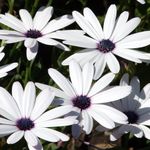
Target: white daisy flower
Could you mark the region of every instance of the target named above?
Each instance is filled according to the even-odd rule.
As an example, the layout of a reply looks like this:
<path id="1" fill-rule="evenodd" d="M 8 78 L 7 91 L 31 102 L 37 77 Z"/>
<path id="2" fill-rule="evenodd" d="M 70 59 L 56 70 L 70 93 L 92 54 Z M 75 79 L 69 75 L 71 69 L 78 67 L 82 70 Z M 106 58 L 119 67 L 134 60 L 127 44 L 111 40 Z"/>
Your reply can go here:
<path id="1" fill-rule="evenodd" d="M 69 140 L 69 137 L 66 135 L 53 129 L 47 128 L 50 127 L 56 127 L 72 125 L 73 124 L 77 121 L 73 118 L 57 118 L 66 114 L 73 109 L 72 108 L 71 106 L 62 106 L 46 111 L 47 107 L 48 108 L 52 101 L 54 97 L 54 93 L 49 89 L 43 90 L 36 98 L 36 93 L 35 86 L 32 82 L 28 82 L 28 83 L 25 88 L 25 90 L 23 90 L 23 88 L 19 82 L 15 82 L 13 85 L 12 90 L 12 97 L 4 88 L 0 87 L 0 115 L 1 113 L 0 122 L 0 137 L 6 136 L 10 135 L 7 140 L 8 145 L 9 144 L 13 144 L 17 142 L 23 137 L 24 137 L 28 144 L 30 149 L 38 149 L 38 150 L 42 149 L 42 147 L 38 138 L 38 137 L 44 140 L 51 142 L 56 142 L 60 140 L 65 141 Z"/>
<path id="2" fill-rule="evenodd" d="M 125 115 L 119 111 L 111 107 L 105 105 L 105 103 L 111 102 L 127 96 L 131 91 L 131 87 L 129 86 L 120 86 L 108 87 L 108 86 L 115 76 L 113 73 L 109 73 L 104 76 L 97 81 L 94 85 L 92 85 L 92 81 L 94 72 L 94 68 L 92 64 L 90 63 L 86 63 L 83 68 L 82 70 L 79 65 L 79 64 L 74 61 L 71 61 L 69 65 L 69 70 L 71 82 L 60 73 L 56 70 L 51 68 L 48 71 L 48 72 L 50 76 L 60 88 L 60 89 L 55 88 L 50 86 L 39 83 L 36 83 L 36 86 L 42 90 L 46 88 L 49 88 L 54 91 L 59 100 L 62 101 L 62 105 L 69 106 L 73 106 L 72 111 L 69 116 L 76 114 L 77 115 L 79 120 L 79 124 L 72 127 L 74 136 L 79 136 L 74 134 L 80 134 L 76 127 L 83 127 L 83 130 L 88 134 L 92 131 L 93 125 L 93 119 L 97 121 L 100 124 L 110 129 L 114 128 L 115 127 L 115 123 L 114 122 L 122 123 L 126 123 L 126 119 L 127 119 Z M 56 104 L 58 100 L 56 98 Z"/>
<path id="3" fill-rule="evenodd" d="M 145 0 L 137 0 L 139 3 L 144 4 L 145 4 Z"/>
<path id="4" fill-rule="evenodd" d="M 0 17 L 0 23 L 1 23 L 11 28 L 16 31 L 6 30 L 0 30 L 0 39 L 5 40 L 6 40 L 6 43 L 14 43 L 22 41 L 24 41 L 24 44 L 27 49 L 26 48 L 27 59 L 29 60 L 33 59 L 37 55 L 38 49 L 38 42 L 48 45 L 52 45 L 67 51 L 70 49 L 63 44 L 51 38 L 57 38 L 57 35 L 55 31 L 65 27 L 69 25 L 74 22 L 74 21 L 70 15 L 65 15 L 59 18 L 54 19 L 50 21 L 49 20 L 51 19 L 53 12 L 53 7 L 46 7 L 48 8 L 38 10 L 33 19 L 27 10 L 23 9 L 20 10 L 19 13 L 21 20 L 20 20 L 8 13 L 4 14 L 6 15 L 1 14 Z"/>
<path id="5" fill-rule="evenodd" d="M 18 66 L 18 63 L 11 63 L 11 64 L 0 66 L 0 78 L 4 77 L 8 75 L 8 72 L 12 70 Z M 1 47 L 0 48 L 0 61 L 4 58 L 5 54 L 6 53 L 2 52 L 4 48 L 4 46 L 3 46 Z"/>
<path id="6" fill-rule="evenodd" d="M 127 133 L 131 133 L 138 138 L 140 138 L 144 136 L 145 138 L 150 139 L 150 129 L 146 126 L 150 126 L 150 84 L 147 84 L 140 92 L 140 82 L 138 78 L 137 77 L 133 77 L 130 82 L 131 87 L 132 85 L 132 90 L 131 94 L 127 97 L 118 101 L 114 102 L 112 102 L 112 106 L 120 111 L 122 111 L 128 118 L 128 123 L 127 123 L 120 125 L 118 123 L 118 127 L 115 129 L 114 130 L 111 135 L 110 138 L 112 141 L 119 139 L 123 134 Z M 125 74 L 122 78 L 120 82 L 120 85 L 125 86 L 125 85 L 129 85 L 129 78 L 128 74 Z"/>
<path id="7" fill-rule="evenodd" d="M 123 12 L 116 20 L 117 10 L 117 9 L 115 5 L 111 5 L 108 10 L 104 21 L 103 30 L 100 23 L 94 14 L 89 8 L 85 8 L 83 12 L 84 15 L 81 15 L 79 12 L 75 11 L 72 13 L 75 20 L 78 24 L 89 36 L 81 35 L 83 36 L 79 35 L 73 36 L 73 38 L 68 38 L 64 33 L 64 39 L 67 40 L 63 42 L 66 44 L 81 47 L 87 49 L 82 50 L 77 53 L 74 54 L 62 62 L 63 65 L 68 65 L 71 60 L 73 59 L 77 61 L 82 67 L 86 62 L 90 61 L 93 62 L 96 70 L 95 71 L 94 79 L 96 80 L 100 77 L 104 70 L 106 65 L 107 64 L 112 73 L 118 73 L 120 69 L 120 66 L 118 61 L 115 56 L 116 55 L 123 58 L 133 62 L 140 63 L 144 60 L 150 60 L 150 57 L 143 52 L 135 50 L 136 48 L 140 48 L 150 44 L 150 31 L 146 31 L 133 34 L 129 35 L 138 25 L 140 23 L 140 19 L 138 17 L 131 19 L 128 21 L 129 14 L 127 11 Z"/>

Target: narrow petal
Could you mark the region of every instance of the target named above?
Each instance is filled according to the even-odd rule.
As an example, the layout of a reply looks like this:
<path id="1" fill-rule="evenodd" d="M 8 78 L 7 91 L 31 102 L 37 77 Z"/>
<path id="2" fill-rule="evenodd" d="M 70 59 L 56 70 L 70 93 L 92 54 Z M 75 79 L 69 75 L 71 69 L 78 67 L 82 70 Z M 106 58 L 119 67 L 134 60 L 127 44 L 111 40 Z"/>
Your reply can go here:
<path id="1" fill-rule="evenodd" d="M 84 16 L 83 16 L 78 12 L 77 11 L 73 11 L 73 13 L 72 14 L 75 20 L 82 29 L 89 35 L 93 38 L 97 40 L 99 40 L 99 36 L 98 35 L 92 26 Z"/>
<path id="2" fill-rule="evenodd" d="M 134 30 L 139 24 L 141 20 L 139 20 L 141 19 L 137 17 L 135 18 L 134 18 L 130 20 L 126 23 L 123 25 L 123 21 L 122 23 L 119 31 L 118 34 L 117 32 L 113 39 L 113 42 L 116 42 L 114 43 L 118 42 L 124 38 Z"/>
<path id="3" fill-rule="evenodd" d="M 150 31 L 142 31 L 144 32 L 140 32 L 132 34 L 123 39 L 122 41 L 118 42 L 118 46 L 119 46 L 123 48 L 139 48 L 149 45 L 150 41 Z"/>
<path id="4" fill-rule="evenodd" d="M 75 118 L 69 117 L 65 117 L 67 118 L 55 119 L 42 122 L 40 122 L 35 126 L 40 127 L 56 127 L 69 126 L 77 123 L 77 119 L 76 121 Z"/>
<path id="5" fill-rule="evenodd" d="M 56 46 L 57 47 L 66 51 L 69 51 L 69 48 L 63 44 L 55 40 L 48 38 L 43 37 L 41 38 L 36 39 L 41 43 L 48 45 Z"/>
<path id="6" fill-rule="evenodd" d="M 45 27 L 41 32 L 44 34 L 45 34 L 58 30 L 67 26 L 73 23 L 74 22 L 74 18 L 73 20 L 72 16 L 68 15 L 64 15 L 64 16 L 51 20 Z"/>
<path id="7" fill-rule="evenodd" d="M 127 96 L 131 93 L 131 87 L 129 86 L 117 86 L 110 88 L 99 93 L 91 97 L 92 103 L 105 103 L 110 102 L 121 99 Z"/>
<path id="8" fill-rule="evenodd" d="M 19 14 L 21 18 L 21 20 L 22 20 L 24 25 L 27 30 L 28 30 L 32 29 L 33 25 L 33 23 L 32 18 L 28 11 L 24 9 L 21 9 L 19 12 Z"/>
<path id="9" fill-rule="evenodd" d="M 135 54 L 134 56 L 128 53 L 126 53 L 126 51 L 127 49 L 122 48 L 121 51 L 118 47 L 117 49 L 113 51 L 114 54 L 127 60 L 138 63 L 142 63 L 143 62 L 139 59 L 135 57 Z"/>
<path id="10" fill-rule="evenodd" d="M 82 74 L 81 69 L 78 63 L 74 61 L 71 61 L 69 64 L 69 68 L 70 78 L 73 86 L 77 94 L 78 95 L 82 95 L 83 86 L 82 82 L 83 78 L 82 80 Z"/>
<path id="11" fill-rule="evenodd" d="M 51 68 L 49 70 L 48 68 L 48 73 L 50 76 L 55 82 L 65 93 L 71 97 L 76 96 L 75 92 L 72 86 L 68 80 L 60 73 L 56 70 Z"/>
<path id="12" fill-rule="evenodd" d="M 120 85 L 122 86 L 126 86 L 129 85 L 129 74 L 125 73 L 122 77 L 120 81 Z"/>
<path id="13" fill-rule="evenodd" d="M 118 61 L 114 55 L 110 52 L 111 53 L 107 53 L 106 56 L 106 61 L 108 66 L 111 71 L 111 72 L 116 73 L 118 73 L 120 70 L 120 65 Z"/>
<path id="14" fill-rule="evenodd" d="M 15 122 L 10 120 L 8 120 L 4 118 L 1 118 L 0 116 L 0 124 L 13 125 L 15 125 Z"/>
<path id="15" fill-rule="evenodd" d="M 28 82 L 25 88 L 23 95 L 23 99 L 22 104 L 24 107 L 22 108 L 23 110 L 22 109 L 23 113 L 23 117 L 29 117 L 31 113 L 34 106 L 35 98 L 35 94 L 36 90 L 35 92 L 35 86 L 33 82 Z"/>
<path id="16" fill-rule="evenodd" d="M 96 32 L 97 34 L 96 35 L 98 36 L 99 40 L 100 40 L 104 38 L 104 34 L 100 23 L 95 15 L 91 10 L 92 9 L 86 8 L 84 8 L 84 12 L 83 12 L 85 17 L 93 27 L 93 28 Z"/>
<path id="17" fill-rule="evenodd" d="M 17 131 L 15 132 L 8 137 L 7 142 L 9 144 L 14 144 L 18 142 L 24 135 L 24 131 Z"/>
<path id="18" fill-rule="evenodd" d="M 97 112 L 93 109 L 88 109 L 89 116 L 90 114 L 98 123 L 107 128 L 111 129 L 115 127 L 115 124 L 114 123 L 109 117 L 102 113 Z"/>
<path id="19" fill-rule="evenodd" d="M 52 16 L 53 12 L 53 7 L 50 6 L 42 10 L 40 9 L 37 11 L 34 17 L 33 22 L 34 28 L 38 30 L 42 30 L 48 22 Z"/>
<path id="20" fill-rule="evenodd" d="M 53 93 L 50 89 L 46 89 L 44 90 L 37 96 L 35 104 L 30 117 L 31 117 L 32 120 L 34 120 L 40 116 L 49 106 L 53 100 L 54 98 L 54 91 Z"/>
<path id="21" fill-rule="evenodd" d="M 0 108 L 1 108 L 5 111 L 7 112 L 8 111 L 14 118 L 18 118 L 21 117 L 20 110 L 19 110 L 17 105 L 16 104 L 16 103 L 13 98 L 6 90 L 1 87 L 0 88 L 0 96 L 1 94 L 0 99 L 1 103 Z"/>
<path id="22" fill-rule="evenodd" d="M 0 125 L 0 135 L 7 135 L 17 131 L 19 129 L 15 126 L 7 125 Z"/>
<path id="23" fill-rule="evenodd" d="M 87 113 L 89 112 L 83 111 L 82 112 L 82 117 L 83 121 L 82 119 L 83 130 L 87 133 L 85 134 L 90 134 L 93 128 L 93 121 L 92 117 Z"/>
<path id="24" fill-rule="evenodd" d="M 105 56 L 106 55 L 102 54 L 98 56 L 94 66 L 95 66 L 94 80 L 97 80 L 103 73 L 106 65 L 106 61 Z"/>
<path id="25" fill-rule="evenodd" d="M 82 91 L 83 95 L 87 95 L 90 89 L 92 83 L 94 72 L 94 68 L 92 63 L 86 63 L 83 68 L 82 72 L 82 76 L 83 82 L 82 80 L 83 84 L 83 93 Z"/>
<path id="26" fill-rule="evenodd" d="M 34 47 L 36 44 L 37 40 L 32 38 L 26 38 L 25 42 L 24 43 L 25 47 L 30 48 Z"/>
<path id="27" fill-rule="evenodd" d="M 10 63 L 12 64 L 8 64 L 0 67 L 0 74 L 3 74 L 8 72 L 12 70 L 18 66 L 18 63 Z"/>
<path id="28" fill-rule="evenodd" d="M 52 134 L 51 129 L 43 128 L 34 128 L 32 131 L 35 135 L 44 140 L 51 142 L 57 142 L 61 139 L 57 136 L 58 135 Z"/>
<path id="29" fill-rule="evenodd" d="M 29 61 L 30 61 L 35 58 L 38 52 L 38 49 L 39 45 L 37 41 L 35 45 L 35 46 L 31 48 L 27 48 L 26 51 L 26 56 Z"/>
<path id="30" fill-rule="evenodd" d="M 128 119 L 126 115 L 120 111 L 119 111 L 116 109 L 115 109 L 112 107 L 105 105 L 100 104 L 102 105 L 94 105 L 93 103 L 92 108 L 92 109 L 100 113 L 102 113 L 111 118 L 111 120 L 112 120 L 117 123 L 123 124 L 127 124 L 128 123 L 127 120 Z"/>
<path id="31" fill-rule="evenodd" d="M 45 84 L 39 83 L 35 83 L 36 86 L 41 90 L 47 89 L 48 88 L 55 92 L 55 96 L 65 99 L 69 99 L 70 97 L 61 90 L 51 86 Z"/>
<path id="32" fill-rule="evenodd" d="M 12 86 L 12 95 L 16 102 L 21 112 L 22 112 L 22 105 L 23 107 L 22 102 L 23 93 L 23 89 L 22 85 L 18 82 L 14 82 Z"/>
<path id="33" fill-rule="evenodd" d="M 74 106 L 69 105 L 65 105 L 67 106 L 63 106 L 57 107 L 46 112 L 39 117 L 35 122 L 36 123 L 49 120 L 54 119 L 58 117 L 60 117 L 67 114 L 68 113 L 72 111 L 73 107 Z"/>
<path id="34" fill-rule="evenodd" d="M 88 95 L 88 96 L 92 97 L 90 96 L 93 96 L 102 90 L 110 84 L 115 77 L 115 74 L 111 73 L 109 73 L 105 75 L 98 80 L 92 87 Z"/>
<path id="35" fill-rule="evenodd" d="M 150 129 L 147 127 L 143 125 L 140 125 L 140 127 L 144 133 L 145 138 L 150 139 Z"/>
<path id="36" fill-rule="evenodd" d="M 105 39 L 109 39 L 113 31 L 115 24 L 116 17 L 117 13 L 117 9 L 115 5 L 111 5 L 108 10 L 105 17 L 104 23 L 104 27 L 103 27 Z"/>
<path id="37" fill-rule="evenodd" d="M 115 26 L 115 28 L 110 38 L 113 42 L 118 41 L 115 39 L 119 39 L 117 38 L 123 34 L 120 34 L 120 30 L 124 29 L 129 16 L 129 12 L 125 11 L 121 13 L 119 17 Z"/>

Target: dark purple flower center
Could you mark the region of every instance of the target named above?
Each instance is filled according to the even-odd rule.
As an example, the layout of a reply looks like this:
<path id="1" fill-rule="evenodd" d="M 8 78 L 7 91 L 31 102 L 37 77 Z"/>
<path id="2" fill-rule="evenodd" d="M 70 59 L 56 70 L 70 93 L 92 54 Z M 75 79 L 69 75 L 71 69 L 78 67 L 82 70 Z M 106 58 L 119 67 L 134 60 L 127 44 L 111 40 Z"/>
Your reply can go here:
<path id="1" fill-rule="evenodd" d="M 89 97 L 81 95 L 82 96 L 79 96 L 75 97 L 72 101 L 74 106 L 80 108 L 81 110 L 88 109 L 86 108 L 90 107 L 91 103 L 91 101 Z"/>
<path id="2" fill-rule="evenodd" d="M 106 40 L 104 39 L 97 44 L 97 48 L 100 52 L 105 53 L 107 53 L 113 51 L 115 47 L 115 44 L 111 41 L 108 39 Z"/>
<path id="3" fill-rule="evenodd" d="M 137 114 L 133 111 L 126 111 L 124 112 L 128 118 L 128 122 L 132 124 L 133 124 L 137 122 L 139 118 L 138 114 Z"/>
<path id="4" fill-rule="evenodd" d="M 33 128 L 34 128 L 34 123 L 31 119 L 30 121 L 30 118 L 22 118 L 18 120 L 17 119 L 16 126 L 21 130 L 25 130 L 23 131 L 29 130 Z"/>
<path id="5" fill-rule="evenodd" d="M 33 38 L 37 38 L 42 36 L 42 33 L 40 31 L 36 30 L 29 29 L 31 30 L 28 30 L 25 34 L 26 37 Z"/>

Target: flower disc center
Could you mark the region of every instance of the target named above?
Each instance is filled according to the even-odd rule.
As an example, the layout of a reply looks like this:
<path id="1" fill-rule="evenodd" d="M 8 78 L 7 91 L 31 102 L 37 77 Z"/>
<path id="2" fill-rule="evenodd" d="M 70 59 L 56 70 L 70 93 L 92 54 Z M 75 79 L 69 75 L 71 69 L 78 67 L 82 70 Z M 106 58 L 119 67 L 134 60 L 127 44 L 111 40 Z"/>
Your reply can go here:
<path id="1" fill-rule="evenodd" d="M 106 40 L 104 39 L 97 44 L 97 48 L 100 52 L 105 53 L 107 53 L 113 51 L 115 47 L 115 44 L 111 41 L 108 39 Z"/>
<path id="2" fill-rule="evenodd" d="M 29 130 L 33 128 L 34 128 L 34 123 L 31 119 L 30 121 L 30 118 L 22 118 L 18 120 L 17 119 L 16 126 L 21 130 L 25 130 L 23 131 Z"/>
<path id="3" fill-rule="evenodd" d="M 81 95 L 82 96 L 79 96 L 75 97 L 72 101 L 74 106 L 80 108 L 82 110 L 86 109 L 91 105 L 91 101 L 89 97 Z"/>
<path id="4" fill-rule="evenodd" d="M 139 118 L 139 117 L 135 112 L 131 111 L 128 111 L 124 112 L 128 118 L 128 122 L 132 124 L 137 122 Z"/>
<path id="5" fill-rule="evenodd" d="M 26 37 L 33 38 L 37 38 L 42 36 L 42 33 L 40 31 L 36 30 L 29 29 L 31 30 L 28 30 L 25 34 Z"/>

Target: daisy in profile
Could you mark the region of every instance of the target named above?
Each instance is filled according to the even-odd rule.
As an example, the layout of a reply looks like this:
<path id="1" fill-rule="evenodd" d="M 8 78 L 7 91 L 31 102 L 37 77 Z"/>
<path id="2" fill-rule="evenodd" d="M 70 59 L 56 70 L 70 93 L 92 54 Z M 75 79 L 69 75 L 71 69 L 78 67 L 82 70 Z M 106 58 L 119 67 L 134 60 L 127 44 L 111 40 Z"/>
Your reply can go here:
<path id="1" fill-rule="evenodd" d="M 1 78 L 8 75 L 8 71 L 10 71 L 18 66 L 18 63 L 11 63 L 11 64 L 0 66 L 0 78 Z M 1 47 L 0 48 L 0 61 L 4 58 L 5 54 L 6 53 L 2 52 L 4 48 L 3 46 Z"/>
<path id="2" fill-rule="evenodd" d="M 74 21 L 70 15 L 65 15 L 59 18 L 54 19 L 50 21 L 49 20 L 51 19 L 53 12 L 53 7 L 46 7 L 48 8 L 38 10 L 33 19 L 27 10 L 23 9 L 20 10 L 19 13 L 21 20 L 20 20 L 8 13 L 4 14 L 6 15 L 1 14 L 0 17 L 0 23 L 1 23 L 9 27 L 14 30 L 0 30 L 0 39 L 5 40 L 6 40 L 6 43 L 14 43 L 18 42 L 23 41 L 26 48 L 26 51 L 27 59 L 30 60 L 34 59 L 37 54 L 38 50 L 38 42 L 48 45 L 56 46 L 57 47 L 67 51 L 70 50 L 65 45 L 53 39 L 58 37 L 56 32 L 55 31 L 65 27 L 69 25 L 74 22 Z"/>
<path id="3" fill-rule="evenodd" d="M 64 43 L 70 45 L 80 47 L 85 49 L 78 52 L 69 57 L 62 62 L 63 65 L 68 65 L 72 59 L 76 60 L 82 67 L 86 62 L 90 61 L 94 64 L 95 68 L 95 72 L 94 79 L 98 79 L 104 71 L 106 64 L 110 70 L 114 73 L 118 73 L 120 69 L 120 65 L 115 55 L 123 58 L 133 62 L 140 63 L 144 60 L 150 60 L 150 57 L 145 53 L 135 49 L 140 48 L 146 46 L 150 44 L 150 31 L 147 31 L 136 33 L 129 35 L 138 25 L 140 23 L 140 19 L 138 17 L 128 20 L 129 14 L 127 11 L 123 12 L 118 18 L 116 18 L 117 14 L 117 9 L 115 5 L 111 5 L 108 10 L 104 21 L 103 30 L 100 23 L 94 14 L 89 8 L 85 8 L 83 12 L 84 16 L 78 12 L 74 10 L 72 14 L 75 20 L 78 24 L 89 36 L 83 35 L 77 35 L 72 38 L 67 38 L 64 34 L 64 39 L 65 39 Z"/>
<path id="4" fill-rule="evenodd" d="M 132 91 L 130 95 L 127 97 L 118 101 L 114 102 L 112 102 L 112 106 L 125 114 L 128 118 L 128 123 L 123 124 L 119 125 L 118 123 L 118 126 L 112 133 L 110 137 L 111 140 L 114 141 L 120 138 L 123 134 L 127 133 L 131 133 L 132 134 L 138 138 L 140 138 L 144 136 L 145 138 L 150 139 L 150 129 L 146 126 L 150 126 L 150 92 L 149 94 L 150 88 L 150 84 L 147 84 L 140 92 L 140 82 L 138 78 L 137 77 L 133 77 L 129 84 L 129 78 L 128 74 L 125 74 L 122 78 L 120 82 L 121 87 L 122 86 L 129 85 L 132 87 Z"/>
<path id="5" fill-rule="evenodd" d="M 72 131 L 74 136 L 80 136 L 76 134 L 80 134 L 80 130 L 83 128 L 87 135 L 88 134 L 92 131 L 93 125 L 93 120 L 95 120 L 100 124 L 107 128 L 111 129 L 115 127 L 115 123 L 114 122 L 122 123 L 126 123 L 126 119 L 127 119 L 125 115 L 119 111 L 109 106 L 106 106 L 105 103 L 118 100 L 118 99 L 126 97 L 131 91 L 131 87 L 129 86 L 120 86 L 108 87 L 108 86 L 115 76 L 113 73 L 109 73 L 104 76 L 97 81 L 94 85 L 92 85 L 92 81 L 94 72 L 94 68 L 92 64 L 90 63 L 86 63 L 82 69 L 79 65 L 79 64 L 74 61 L 71 61 L 69 65 L 69 70 L 71 82 L 60 73 L 56 70 L 51 68 L 48 71 L 48 72 L 50 76 L 60 88 L 60 89 L 55 88 L 50 86 L 39 83 L 36 83 L 36 86 L 42 90 L 49 88 L 54 91 L 56 95 L 59 99 L 55 99 L 56 103 L 60 103 L 57 101 L 62 101 L 62 105 L 70 107 L 72 106 L 72 112 L 68 115 L 72 116 L 73 115 L 77 115 L 79 122 L 78 124 L 72 126 Z"/>
<path id="6" fill-rule="evenodd" d="M 65 141 L 69 140 L 69 137 L 66 135 L 53 129 L 47 128 L 50 127 L 56 127 L 72 125 L 73 124 L 77 121 L 73 118 L 59 118 L 72 110 L 72 106 L 62 106 L 46 111 L 46 110 L 49 106 L 53 100 L 54 96 L 54 94 L 50 89 L 42 90 L 36 98 L 36 93 L 35 86 L 33 82 L 28 82 L 25 88 L 25 90 L 23 90 L 23 88 L 19 82 L 15 82 L 13 85 L 12 90 L 12 97 L 4 88 L 0 87 L 0 115 L 1 113 L 0 122 L 0 137 L 9 136 L 7 139 L 7 143 L 9 144 L 13 144 L 17 142 L 23 137 L 24 137 L 28 145 L 30 150 L 42 150 L 42 146 L 38 137 L 42 139 L 50 142 Z"/>

